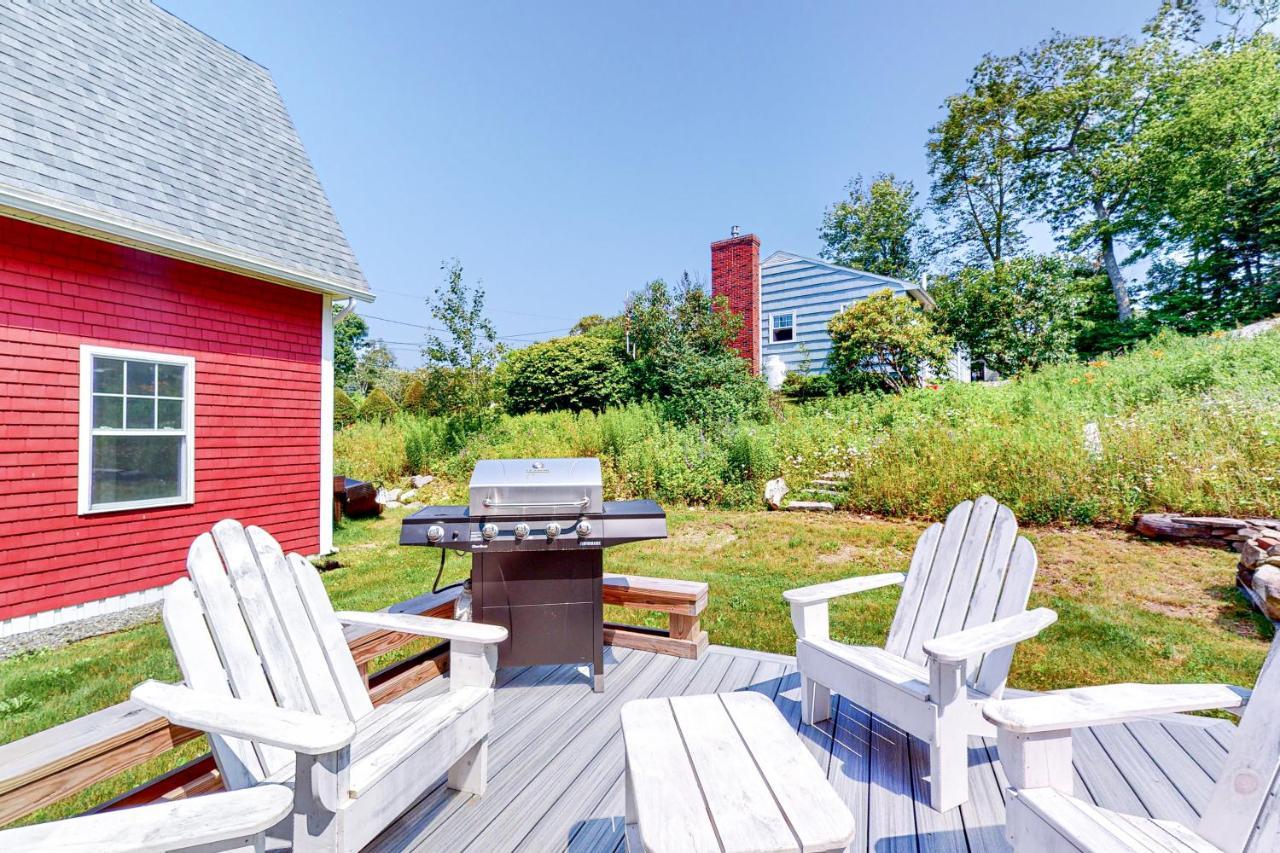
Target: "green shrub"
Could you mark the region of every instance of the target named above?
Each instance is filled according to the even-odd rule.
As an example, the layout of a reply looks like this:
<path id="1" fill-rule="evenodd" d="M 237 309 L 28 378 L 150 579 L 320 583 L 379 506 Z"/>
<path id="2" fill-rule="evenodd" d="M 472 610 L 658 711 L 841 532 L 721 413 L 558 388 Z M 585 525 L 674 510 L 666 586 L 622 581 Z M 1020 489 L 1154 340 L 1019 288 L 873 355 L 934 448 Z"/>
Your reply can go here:
<path id="1" fill-rule="evenodd" d="M 726 480 L 751 485 L 761 485 L 766 481 L 777 476 L 781 468 L 774 444 L 776 436 L 759 428 L 741 427 L 730 435 L 726 444 Z"/>
<path id="2" fill-rule="evenodd" d="M 931 320 L 915 302 L 886 288 L 877 292 L 837 313 L 827 324 L 832 346 L 828 356 L 828 364 L 835 382 L 844 390 L 857 390 L 870 379 L 892 391 L 899 392 L 918 385 L 927 371 L 942 376 L 952 352 L 953 340 L 935 329 Z"/>
<path id="3" fill-rule="evenodd" d="M 400 409 L 393 399 L 381 388 L 374 388 L 366 398 L 360 409 L 359 415 L 360 419 L 368 421 L 379 421 L 390 420 Z"/>
<path id="4" fill-rule="evenodd" d="M 767 386 L 762 378 L 750 375 L 746 361 L 737 355 L 679 359 L 660 367 L 668 392 L 657 398 L 664 418 L 677 425 L 699 424 L 725 430 L 742 421 L 763 422 L 769 418 Z"/>
<path id="5" fill-rule="evenodd" d="M 425 413 L 428 393 L 426 386 L 420 379 L 414 378 L 407 384 L 402 397 L 401 406 L 404 411 L 415 414 Z"/>
<path id="6" fill-rule="evenodd" d="M 626 380 L 621 361 L 623 353 L 613 340 L 592 335 L 580 335 L 553 339 L 506 353 L 498 374 L 504 393 L 506 410 L 512 414 L 561 410 L 574 411 L 598 411 L 621 402 L 626 391 Z"/>
<path id="7" fill-rule="evenodd" d="M 336 388 L 334 394 L 334 424 L 338 427 L 345 427 L 355 422 L 359 415 L 359 409 L 349 395 L 341 388 Z"/>
<path id="8" fill-rule="evenodd" d="M 812 375 L 797 371 L 787 372 L 780 391 L 791 400 L 800 401 L 830 396 L 836 393 L 835 384 L 828 374 L 816 374 Z"/>

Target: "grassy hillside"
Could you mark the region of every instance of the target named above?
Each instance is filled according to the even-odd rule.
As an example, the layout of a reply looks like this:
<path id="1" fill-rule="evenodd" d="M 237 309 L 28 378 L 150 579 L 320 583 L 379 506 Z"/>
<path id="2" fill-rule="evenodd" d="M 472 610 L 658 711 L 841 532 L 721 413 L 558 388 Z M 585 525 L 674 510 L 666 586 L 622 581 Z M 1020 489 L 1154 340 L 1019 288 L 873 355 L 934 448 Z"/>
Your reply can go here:
<path id="1" fill-rule="evenodd" d="M 860 395 L 780 407 L 770 422 L 715 430 L 670 427 L 649 407 L 635 406 L 603 413 L 564 413 L 503 417 L 475 435 L 451 436 L 443 422 L 404 417 L 387 424 L 358 424 L 341 431 L 336 440 L 338 472 L 385 482 L 407 473 L 435 473 L 457 499 L 478 457 L 599 455 L 604 464 L 610 497 L 650 496 L 672 505 L 750 508 L 759 505 L 763 480 L 782 474 L 794 486 L 825 470 L 845 470 L 853 474 L 844 504 L 849 509 L 898 517 L 939 517 L 957 501 L 985 492 L 1010 505 L 1022 520 L 1046 523 L 1127 522 L 1135 512 L 1169 510 L 1203 513 L 1280 515 L 1280 333 L 1249 340 L 1162 336 L 1115 360 L 1054 367 L 1002 385 L 951 383 L 898 396 Z M 1103 451 L 1095 458 L 1084 448 L 1083 427 L 1091 421 L 1099 425 Z"/>

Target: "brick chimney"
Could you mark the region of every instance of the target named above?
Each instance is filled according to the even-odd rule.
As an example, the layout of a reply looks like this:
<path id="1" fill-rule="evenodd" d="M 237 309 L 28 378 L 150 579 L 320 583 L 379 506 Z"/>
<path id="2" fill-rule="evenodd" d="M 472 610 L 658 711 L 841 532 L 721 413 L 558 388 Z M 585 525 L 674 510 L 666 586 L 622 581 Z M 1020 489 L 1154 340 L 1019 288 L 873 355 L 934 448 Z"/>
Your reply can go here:
<path id="1" fill-rule="evenodd" d="M 711 277 L 713 297 L 724 296 L 730 310 L 742 317 L 744 324 L 732 346 L 750 363 L 753 374 L 759 375 L 761 368 L 760 329 L 760 293 L 759 238 L 752 234 L 738 236 L 738 226 L 734 226 L 731 238 L 711 243 Z"/>

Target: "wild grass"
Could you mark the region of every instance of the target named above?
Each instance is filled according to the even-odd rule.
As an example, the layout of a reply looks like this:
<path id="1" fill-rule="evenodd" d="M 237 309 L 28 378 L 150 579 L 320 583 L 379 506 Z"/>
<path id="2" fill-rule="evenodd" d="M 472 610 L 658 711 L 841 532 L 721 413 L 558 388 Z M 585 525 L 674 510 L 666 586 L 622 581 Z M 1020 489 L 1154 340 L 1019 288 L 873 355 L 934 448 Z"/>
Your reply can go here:
<path id="1" fill-rule="evenodd" d="M 675 427 L 662 420 L 656 407 L 638 405 L 596 413 L 555 413 L 496 418 L 474 434 L 451 433 L 446 424 L 403 417 L 385 424 L 360 423 L 341 431 L 336 440 L 338 471 L 364 479 L 390 482 L 410 472 L 441 476 L 459 499 L 475 460 L 487 456 L 600 456 L 609 498 L 652 497 L 669 504 L 723 508 L 758 508 L 764 480 L 782 474 L 794 488 L 823 472 L 838 470 L 852 474 L 843 507 L 896 517 L 937 518 L 958 501 L 986 492 L 1012 507 L 1021 519 L 1042 523 L 1127 523 L 1136 512 L 1153 511 L 1280 516 L 1280 333 L 1249 340 L 1163 335 L 1114 360 L 1058 366 L 999 385 L 951 383 L 892 396 L 865 394 L 778 407 L 770 422 L 721 428 Z M 1087 423 L 1097 423 L 1103 448 L 1095 457 L 1086 448 L 1082 433 Z"/>
<path id="2" fill-rule="evenodd" d="M 1036 639 L 1019 645 L 1010 680 L 1012 686 L 1040 690 L 1119 681 L 1222 681 L 1252 686 L 1266 652 L 1270 625 L 1255 618 L 1232 588 L 1235 556 L 1226 551 L 1149 542 L 1111 530 L 1033 527 L 1024 530 L 1038 550 L 1041 565 L 1031 603 L 1056 608 L 1061 620 Z M 702 621 L 713 643 L 791 654 L 795 641 L 781 593 L 791 587 L 857 575 L 904 569 L 924 524 L 853 516 L 681 510 L 669 512 L 670 538 L 612 549 L 607 562 L 611 571 L 702 580 L 710 584 L 710 600 Z M 147 678 L 178 679 L 178 670 L 162 627 L 154 622 L 122 632 L 0 662 L 0 742 L 8 742 L 126 699 L 133 686 Z M 438 552 L 397 546 L 402 511 L 389 511 L 383 518 L 345 523 L 336 535 L 343 567 L 323 574 L 326 589 L 339 609 L 376 609 L 428 590 L 437 567 Z M 832 636 L 852 643 L 882 643 L 897 602 L 897 590 L 884 589 L 838 601 L 832 608 Z M 201 739 L 33 815 L 31 821 L 79 813 L 208 749 Z M 610 607 L 609 620 L 664 626 L 664 615 Z M 451 556 L 446 563 L 445 582 L 462 578 L 470 570 L 467 557 Z"/>

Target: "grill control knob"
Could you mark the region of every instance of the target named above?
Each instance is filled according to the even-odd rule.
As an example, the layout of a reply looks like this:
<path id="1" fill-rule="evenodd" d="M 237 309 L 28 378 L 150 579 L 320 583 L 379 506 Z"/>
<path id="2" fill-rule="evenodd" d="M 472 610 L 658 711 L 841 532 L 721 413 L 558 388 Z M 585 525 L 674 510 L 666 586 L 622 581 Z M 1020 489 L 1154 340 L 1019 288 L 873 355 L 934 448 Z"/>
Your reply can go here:
<path id="1" fill-rule="evenodd" d="M 546 535 L 548 539 L 555 539 L 561 534 L 561 528 L 559 524 L 555 522 L 549 522 L 546 527 Z"/>
<path id="2" fill-rule="evenodd" d="M 491 540 L 495 538 L 498 532 L 497 526 L 491 523 L 485 523 L 481 529 L 481 534 L 484 540 Z"/>
<path id="3" fill-rule="evenodd" d="M 523 540 L 528 536 L 530 529 L 528 525 L 524 523 L 518 523 L 513 530 L 513 534 L 517 540 Z"/>
<path id="4" fill-rule="evenodd" d="M 585 538 L 590 536 L 592 531 L 592 526 L 589 521 L 584 519 L 584 520 L 579 521 L 576 528 L 577 534 L 580 538 Z"/>
<path id="5" fill-rule="evenodd" d="M 444 535 L 444 530 L 442 526 L 438 525 L 430 525 L 427 530 L 427 540 L 433 544 L 442 540 Z"/>

